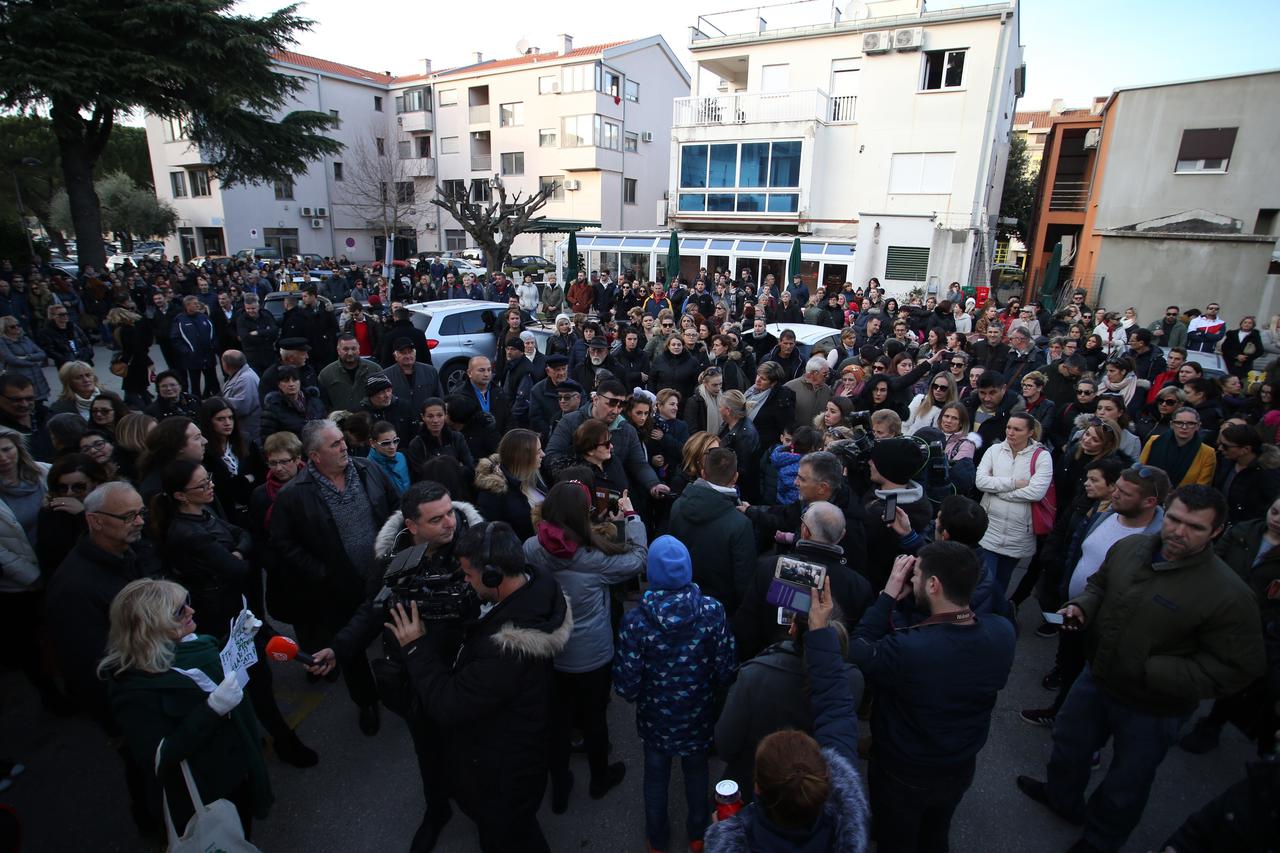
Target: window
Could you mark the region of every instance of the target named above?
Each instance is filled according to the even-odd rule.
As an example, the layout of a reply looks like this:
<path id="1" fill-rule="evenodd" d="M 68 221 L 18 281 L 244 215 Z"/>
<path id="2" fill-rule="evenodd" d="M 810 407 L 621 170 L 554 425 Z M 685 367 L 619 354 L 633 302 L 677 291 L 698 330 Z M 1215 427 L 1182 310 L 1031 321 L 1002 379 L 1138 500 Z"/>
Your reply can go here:
<path id="1" fill-rule="evenodd" d="M 558 146 L 558 134 L 555 128 L 539 129 L 539 147 L 548 148 L 553 148 Z"/>
<path id="2" fill-rule="evenodd" d="M 564 180 L 563 176 L 555 175 L 557 176 L 541 176 L 539 179 L 539 191 L 545 191 L 554 182 L 555 187 L 548 197 L 551 200 L 558 201 L 564 199 Z"/>
<path id="3" fill-rule="evenodd" d="M 397 153 L 399 159 L 413 159 L 414 155 L 414 147 L 411 140 L 400 140 L 397 144 Z"/>
<path id="4" fill-rule="evenodd" d="M 183 198 L 187 196 L 186 174 L 181 171 L 170 172 L 172 196 L 175 198 Z"/>
<path id="5" fill-rule="evenodd" d="M 489 202 L 490 198 L 490 190 L 487 179 L 472 179 L 470 189 L 470 200 L 475 203 Z"/>
<path id="6" fill-rule="evenodd" d="M 921 89 L 926 91 L 956 88 L 962 86 L 965 55 L 966 51 L 962 50 L 948 50 L 928 51 L 924 52 L 924 68 Z"/>
<path id="7" fill-rule="evenodd" d="M 624 151 L 628 153 L 638 153 L 638 140 L 639 138 L 637 133 L 627 132 L 624 137 Z"/>
<path id="8" fill-rule="evenodd" d="M 511 103 L 500 104 L 500 127 L 513 127 L 523 125 L 523 102 L 513 102 Z"/>
<path id="9" fill-rule="evenodd" d="M 638 103 L 639 99 L 639 85 L 637 82 L 628 79 L 625 83 L 625 100 Z"/>
<path id="10" fill-rule="evenodd" d="M 339 110 L 329 110 L 329 112 L 332 122 L 333 127 L 337 128 L 341 128 L 341 120 Z"/>
<path id="11" fill-rule="evenodd" d="M 600 91 L 616 98 L 621 96 L 621 85 L 622 79 L 621 75 L 616 72 L 609 70 L 603 70 Z"/>
<path id="12" fill-rule="evenodd" d="M 438 91 L 439 101 L 440 107 L 453 106 L 457 104 L 457 89 L 449 89 Z"/>
<path id="13" fill-rule="evenodd" d="M 431 158 L 431 137 L 425 135 L 416 137 L 416 153 L 418 158 Z"/>
<path id="14" fill-rule="evenodd" d="M 1270 236 L 1274 234 L 1278 214 L 1280 214 L 1280 210 L 1273 208 L 1261 208 L 1258 212 L 1254 227 L 1253 234 L 1260 235 Z"/>
<path id="15" fill-rule="evenodd" d="M 446 229 L 445 234 L 445 247 L 446 251 L 460 251 L 466 249 L 466 231 L 459 229 Z"/>
<path id="16" fill-rule="evenodd" d="M 891 280 L 924 282 L 927 278 L 927 274 L 930 249 L 926 247 L 905 247 L 891 246 L 887 248 L 886 259 L 885 278 Z"/>
<path id="17" fill-rule="evenodd" d="M 763 65 L 761 71 L 761 82 L 760 91 L 765 92 L 780 92 L 789 90 L 789 65 L 785 64 Z"/>
<path id="18" fill-rule="evenodd" d="M 1223 173 L 1227 172 L 1238 128 L 1184 129 L 1175 167 L 1175 173 Z"/>
<path id="19" fill-rule="evenodd" d="M 376 147 L 376 151 L 379 156 L 385 156 L 386 152 L 385 139 L 380 137 L 375 139 Z"/>
<path id="20" fill-rule="evenodd" d="M 798 209 L 800 159 L 802 149 L 800 139 L 774 142 L 723 143 L 683 145 L 680 151 L 678 209 L 685 212 L 776 213 L 796 213 Z M 695 191 L 715 189 L 710 193 Z"/>
<path id="21" fill-rule="evenodd" d="M 637 191 L 637 179 L 629 178 L 623 178 L 623 200 L 625 204 L 635 204 Z"/>
<path id="22" fill-rule="evenodd" d="M 539 94 L 551 94 L 555 92 L 554 87 L 559 81 L 557 77 L 553 75 L 538 77 L 538 88 Z"/>
<path id="23" fill-rule="evenodd" d="M 442 189 L 445 196 L 450 199 L 461 200 L 465 200 L 467 196 L 467 186 L 465 181 L 460 179 L 453 180 L 444 180 L 442 183 Z"/>
<path id="24" fill-rule="evenodd" d="M 191 196 L 195 197 L 211 196 L 209 172 L 205 169 L 194 169 L 189 171 Z"/>
<path id="25" fill-rule="evenodd" d="M 459 152 L 459 137 L 441 137 L 439 149 L 441 154 L 455 154 Z"/>
<path id="26" fill-rule="evenodd" d="M 506 175 L 524 175 L 524 152 L 509 152 L 500 155 L 501 170 L 501 174 Z"/>
<path id="27" fill-rule="evenodd" d="M 409 90 L 402 95 L 395 97 L 395 107 L 397 113 L 425 111 L 429 109 L 430 103 L 425 89 Z"/>
<path id="28" fill-rule="evenodd" d="M 335 182 L 342 182 L 344 179 L 343 164 L 340 162 L 333 162 L 333 178 Z"/>
<path id="29" fill-rule="evenodd" d="M 892 155 L 889 185 L 889 193 L 949 194 L 952 190 L 952 177 L 955 154 L 951 152 L 933 152 L 929 153 L 896 153 Z"/>
<path id="30" fill-rule="evenodd" d="M 274 185 L 274 194 L 276 200 L 293 200 L 294 196 L 294 187 L 292 179 L 285 179 L 280 181 L 276 181 Z"/>
<path id="31" fill-rule="evenodd" d="M 396 198 L 396 202 L 401 205 L 408 204 L 413 204 L 415 196 L 413 181 L 395 182 Z"/>
<path id="32" fill-rule="evenodd" d="M 595 63 L 584 64 L 565 67 L 562 72 L 562 88 L 564 92 L 591 91 L 597 89 L 596 82 L 598 67 Z"/>
<path id="33" fill-rule="evenodd" d="M 375 111 L 379 112 L 383 111 L 383 98 L 380 96 L 373 96 L 374 106 Z"/>
<path id="34" fill-rule="evenodd" d="M 610 150 L 621 151 L 621 125 L 616 123 L 602 120 L 600 116 L 595 116 L 595 122 L 597 130 L 596 145 Z"/>
<path id="35" fill-rule="evenodd" d="M 186 138 L 188 131 L 183 117 L 162 118 L 162 129 L 164 141 L 168 142 L 181 140 Z"/>
<path id="36" fill-rule="evenodd" d="M 570 116 L 563 119 L 563 125 L 562 146 L 567 148 L 588 146 L 593 144 L 593 122 L 595 117 L 591 115 L 582 115 L 580 116 Z"/>

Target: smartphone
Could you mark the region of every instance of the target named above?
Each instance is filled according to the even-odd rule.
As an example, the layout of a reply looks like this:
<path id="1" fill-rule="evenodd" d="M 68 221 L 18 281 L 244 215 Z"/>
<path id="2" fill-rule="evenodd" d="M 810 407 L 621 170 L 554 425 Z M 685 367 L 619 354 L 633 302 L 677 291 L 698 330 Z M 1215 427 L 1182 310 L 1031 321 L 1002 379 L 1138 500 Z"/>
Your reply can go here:
<path id="1" fill-rule="evenodd" d="M 890 495 L 884 499 L 884 514 L 883 521 L 887 524 L 892 524 L 895 518 L 897 507 L 897 495 Z"/>
<path id="2" fill-rule="evenodd" d="M 796 616 L 796 612 L 783 607 L 777 607 L 777 624 L 781 626 L 790 626 L 795 622 Z"/>
<path id="3" fill-rule="evenodd" d="M 1046 623 L 1060 626 L 1064 625 L 1064 616 L 1056 612 L 1042 612 L 1042 617 Z"/>

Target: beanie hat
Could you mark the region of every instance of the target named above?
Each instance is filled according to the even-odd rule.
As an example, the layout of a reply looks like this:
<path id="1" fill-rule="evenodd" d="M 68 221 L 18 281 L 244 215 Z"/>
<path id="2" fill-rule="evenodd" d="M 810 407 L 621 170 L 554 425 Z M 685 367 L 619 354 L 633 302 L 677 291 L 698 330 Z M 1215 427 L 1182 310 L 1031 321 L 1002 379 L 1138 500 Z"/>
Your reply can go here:
<path id="1" fill-rule="evenodd" d="M 649 547 L 647 561 L 647 577 L 650 587 L 656 589 L 681 589 L 692 582 L 691 559 L 686 547 L 681 541 L 670 535 L 664 535 L 657 538 Z"/>
<path id="2" fill-rule="evenodd" d="M 381 374 L 375 374 L 366 379 L 365 391 L 368 396 L 372 396 L 382 391 L 393 387 L 392 382 L 385 376 Z"/>
<path id="3" fill-rule="evenodd" d="M 892 483 L 907 484 L 922 466 L 923 460 L 920 446 L 914 441 L 904 437 L 877 441 L 871 452 L 871 461 L 884 479 Z"/>

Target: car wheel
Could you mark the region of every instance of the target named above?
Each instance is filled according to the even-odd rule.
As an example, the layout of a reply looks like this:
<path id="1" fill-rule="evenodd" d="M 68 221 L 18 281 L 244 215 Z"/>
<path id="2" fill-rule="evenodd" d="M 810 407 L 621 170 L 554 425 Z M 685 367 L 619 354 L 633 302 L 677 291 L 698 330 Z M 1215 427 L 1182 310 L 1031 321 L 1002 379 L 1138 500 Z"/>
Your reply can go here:
<path id="1" fill-rule="evenodd" d="M 467 380 L 466 371 L 468 362 L 460 360 L 448 363 L 441 372 L 441 382 L 446 394 L 460 393 L 464 390 Z"/>

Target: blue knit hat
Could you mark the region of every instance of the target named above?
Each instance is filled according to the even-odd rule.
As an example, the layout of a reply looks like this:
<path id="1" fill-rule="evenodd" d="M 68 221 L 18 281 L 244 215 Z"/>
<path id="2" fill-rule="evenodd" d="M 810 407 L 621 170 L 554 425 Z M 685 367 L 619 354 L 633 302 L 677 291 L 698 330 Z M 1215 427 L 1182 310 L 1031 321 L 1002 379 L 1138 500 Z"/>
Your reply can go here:
<path id="1" fill-rule="evenodd" d="M 690 553 L 682 542 L 670 535 L 664 535 L 657 538 L 649 547 L 648 554 L 647 578 L 651 589 L 679 589 L 691 583 L 692 578 Z"/>

